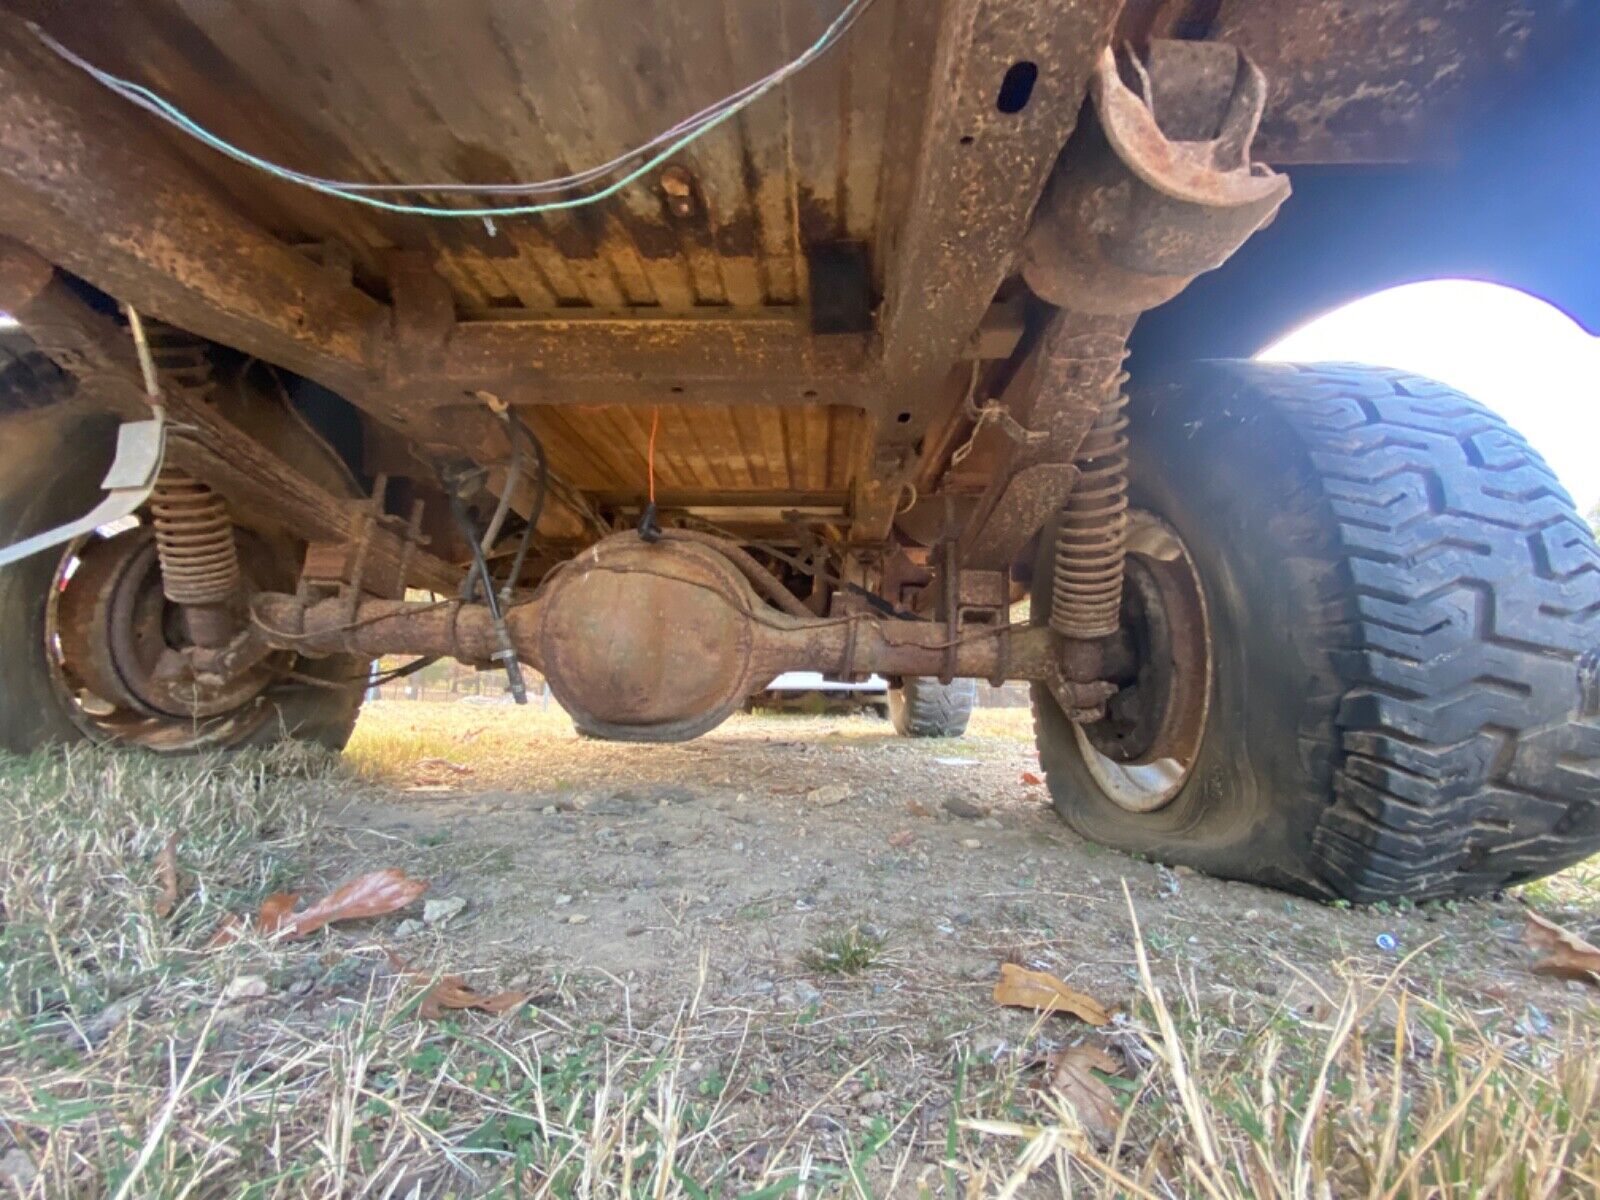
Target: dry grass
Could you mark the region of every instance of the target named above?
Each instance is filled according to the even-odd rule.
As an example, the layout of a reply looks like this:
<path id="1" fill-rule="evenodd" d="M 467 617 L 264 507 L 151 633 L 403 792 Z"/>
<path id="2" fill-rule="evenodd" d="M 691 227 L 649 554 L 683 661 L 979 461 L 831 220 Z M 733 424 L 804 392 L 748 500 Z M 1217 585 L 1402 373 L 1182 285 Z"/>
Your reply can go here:
<path id="1" fill-rule="evenodd" d="M 1404 962 L 1381 978 L 1337 966 L 1309 981 L 1317 1002 L 1224 1012 L 1204 1006 L 1192 981 L 1162 986 L 1134 926 L 1141 985 L 1133 1013 L 1104 1042 L 1129 1064 L 1128 1078 L 1112 1080 L 1124 1115 L 1115 1146 L 1095 1145 L 1066 1101 L 1039 1091 L 1029 1054 L 992 1061 L 973 1055 L 971 1034 L 918 1033 L 916 1097 L 864 1112 L 854 1106 L 885 1051 L 814 1016 L 752 1012 L 699 988 L 682 997 L 666 1023 L 644 1030 L 589 1002 L 593 985 L 560 975 L 534 984 L 543 993 L 523 1012 L 428 1023 L 416 1018 L 418 988 L 389 969 L 379 945 L 385 926 L 326 931 L 302 943 L 243 941 L 209 953 L 202 948 L 224 912 L 247 911 L 277 887 L 328 883 L 307 801 L 319 788 L 351 786 L 337 765 L 287 753 L 173 764 L 98 752 L 0 763 L 0 1194 L 34 1197 L 409 1196 L 700 1197 L 1049 1196 L 1376 1197 L 1591 1196 L 1600 1191 L 1600 1053 L 1595 1022 L 1532 1032 L 1501 1008 L 1489 1015 L 1447 995 L 1409 992 Z M 916 956 L 907 949 L 853 980 L 816 980 L 846 990 L 915 982 Z M 159 853 L 174 831 L 183 892 L 175 911 L 161 917 Z M 411 746 L 392 730 L 367 748 Z"/>
<path id="2" fill-rule="evenodd" d="M 1485 1026 L 1459 1001 L 1411 994 L 1403 984 L 1404 962 L 1384 977 L 1370 978 L 1342 969 L 1319 987 L 1321 1002 L 1313 1014 L 1280 1010 L 1250 1029 L 1202 1010 L 1192 979 L 1171 1007 L 1157 983 L 1129 901 L 1144 1002 L 1133 1028 L 1151 1060 L 1148 1070 L 1126 1086 L 1124 1116 L 1112 1146 L 1097 1146 L 1063 1096 L 1035 1095 L 1031 1121 L 982 1116 L 962 1122 L 965 1129 L 1019 1146 L 1008 1171 L 977 1163 L 971 1171 L 999 1196 L 1013 1195 L 1045 1176 L 1064 1193 L 1103 1197 L 1207 1196 L 1225 1200 L 1362 1196 L 1377 1198 L 1593 1196 L 1600 1193 L 1600 1041 L 1592 1025 L 1575 1023 L 1550 1038 L 1532 1038 L 1514 1026 Z"/>

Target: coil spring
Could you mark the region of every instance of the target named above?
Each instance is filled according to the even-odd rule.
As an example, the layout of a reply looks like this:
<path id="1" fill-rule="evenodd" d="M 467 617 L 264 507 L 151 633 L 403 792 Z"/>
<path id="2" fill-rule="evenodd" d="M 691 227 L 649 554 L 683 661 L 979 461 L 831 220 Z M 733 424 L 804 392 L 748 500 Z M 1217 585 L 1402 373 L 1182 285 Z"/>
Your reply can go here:
<path id="1" fill-rule="evenodd" d="M 239 587 L 240 573 L 231 520 L 222 499 L 207 486 L 178 470 L 163 468 L 151 497 L 154 531 L 164 593 L 171 602 L 186 605 L 216 604 L 227 600 Z"/>
<path id="2" fill-rule="evenodd" d="M 1062 636 L 1080 639 L 1108 637 L 1119 628 L 1126 552 L 1127 502 L 1127 395 L 1122 391 L 1123 375 L 1103 404 L 1075 459 L 1080 475 L 1061 513 L 1055 548 L 1050 627 Z"/>

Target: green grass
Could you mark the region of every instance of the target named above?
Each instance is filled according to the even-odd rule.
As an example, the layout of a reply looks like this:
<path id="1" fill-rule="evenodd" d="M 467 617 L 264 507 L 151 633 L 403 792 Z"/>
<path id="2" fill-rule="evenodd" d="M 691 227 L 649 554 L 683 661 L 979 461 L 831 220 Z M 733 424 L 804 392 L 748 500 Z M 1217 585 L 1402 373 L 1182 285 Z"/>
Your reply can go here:
<path id="1" fill-rule="evenodd" d="M 854 975 L 862 973 L 878 962 L 884 947 L 884 938 L 864 931 L 858 926 L 853 925 L 847 928 L 826 932 L 810 947 L 801 954 L 801 963 L 817 973 L 832 975 Z"/>

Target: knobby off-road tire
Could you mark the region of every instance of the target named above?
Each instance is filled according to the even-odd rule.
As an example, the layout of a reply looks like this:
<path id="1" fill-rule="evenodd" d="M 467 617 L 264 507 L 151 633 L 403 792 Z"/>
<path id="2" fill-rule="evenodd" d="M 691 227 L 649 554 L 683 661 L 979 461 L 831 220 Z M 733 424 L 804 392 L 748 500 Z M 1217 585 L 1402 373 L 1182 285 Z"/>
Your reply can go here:
<path id="1" fill-rule="evenodd" d="M 1357 901 L 1480 894 L 1552 872 L 1600 850 L 1600 550 L 1559 483 L 1525 441 L 1487 408 L 1439 383 L 1400 373 L 1349 365 L 1197 364 L 1179 381 L 1143 389 L 1132 400 L 1131 503 L 1167 521 L 1187 546 L 1205 594 L 1214 653 L 1210 709 L 1198 757 L 1180 793 L 1159 811 L 1137 814 L 1111 803 L 1089 778 L 1074 732 L 1048 693 L 1035 689 L 1036 732 L 1052 796 L 1061 814 L 1086 838 L 1224 876 Z"/>
<path id="2" fill-rule="evenodd" d="M 85 514 L 102 496 L 99 485 L 114 452 L 116 420 L 84 411 L 73 402 L 30 412 L 19 402 L 0 416 L 0 546 Z M 46 636 L 50 596 L 63 560 L 58 548 L 0 569 L 0 748 L 21 754 L 52 744 L 104 739 L 74 706 L 51 659 Z M 211 722 L 150 741 L 152 748 L 181 751 L 267 745 L 287 737 L 341 749 L 351 733 L 364 690 L 358 687 L 333 690 L 287 680 L 270 685 L 248 720 Z M 364 661 L 339 656 L 297 661 L 295 671 L 326 680 L 344 680 L 365 670 Z M 8 410 L 0 396 L 0 414 Z"/>
<path id="3" fill-rule="evenodd" d="M 904 737 L 959 737 L 964 734 L 976 702 L 977 680 L 957 679 L 944 685 L 936 679 L 923 677 L 905 677 L 900 686 L 889 689 L 889 714 L 897 734 Z"/>

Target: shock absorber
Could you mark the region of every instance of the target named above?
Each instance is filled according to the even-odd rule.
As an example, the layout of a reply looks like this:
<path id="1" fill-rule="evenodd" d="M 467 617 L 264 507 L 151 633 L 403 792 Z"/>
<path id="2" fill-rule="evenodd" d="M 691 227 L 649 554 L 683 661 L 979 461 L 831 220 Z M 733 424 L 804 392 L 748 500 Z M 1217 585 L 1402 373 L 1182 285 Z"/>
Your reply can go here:
<path id="1" fill-rule="evenodd" d="M 182 606 L 191 638 L 199 646 L 213 647 L 225 643 L 233 635 L 235 623 L 227 605 L 240 591 L 240 570 L 231 519 L 221 498 L 203 483 L 178 470 L 165 466 L 160 473 L 150 501 L 164 596 L 173 603 Z"/>
<path id="2" fill-rule="evenodd" d="M 1117 376 L 1074 460 L 1081 474 L 1061 513 L 1055 548 L 1050 628 L 1066 638 L 1098 639 L 1118 632 L 1126 552 L 1127 500 L 1127 397 L 1122 387 L 1126 373 Z"/>

